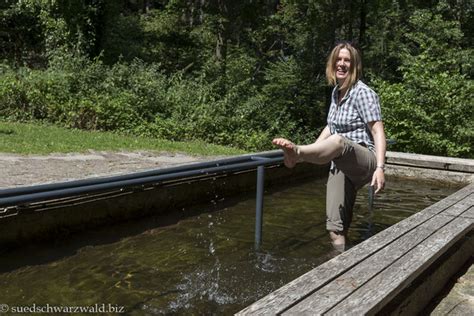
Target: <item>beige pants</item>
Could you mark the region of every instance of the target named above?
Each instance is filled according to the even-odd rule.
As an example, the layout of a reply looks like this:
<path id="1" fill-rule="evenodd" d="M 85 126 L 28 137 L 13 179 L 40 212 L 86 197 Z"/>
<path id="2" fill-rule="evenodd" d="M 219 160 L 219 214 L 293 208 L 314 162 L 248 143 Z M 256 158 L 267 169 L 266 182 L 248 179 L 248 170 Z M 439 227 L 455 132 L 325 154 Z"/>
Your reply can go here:
<path id="1" fill-rule="evenodd" d="M 328 231 L 340 232 L 347 231 L 351 223 L 354 204 L 358 190 L 370 181 L 376 168 L 376 158 L 374 153 L 367 148 L 361 145 L 344 138 L 344 148 L 342 154 L 338 157 L 334 159 L 335 167 L 330 170 L 327 185 L 327 194 L 326 207 L 327 221 L 326 226 Z"/>

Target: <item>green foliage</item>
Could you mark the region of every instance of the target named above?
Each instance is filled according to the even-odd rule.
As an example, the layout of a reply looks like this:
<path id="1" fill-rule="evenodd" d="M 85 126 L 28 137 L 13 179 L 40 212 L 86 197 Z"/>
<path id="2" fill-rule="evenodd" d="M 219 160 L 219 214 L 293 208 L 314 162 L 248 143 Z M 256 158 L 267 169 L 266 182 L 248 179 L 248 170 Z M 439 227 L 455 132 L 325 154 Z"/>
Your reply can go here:
<path id="1" fill-rule="evenodd" d="M 41 7 L 37 4 L 25 2 L 21 2 L 11 6 L 0 11 L 0 60 L 9 60 L 12 64 L 21 65 L 25 63 L 32 66 L 43 61 L 43 57 L 41 54 L 44 49 L 44 42 L 45 38 L 44 29 L 40 17 Z"/>
<path id="2" fill-rule="evenodd" d="M 199 140 L 253 150 L 272 149 L 271 138 L 284 135 L 299 143 L 312 142 L 325 124 L 329 93 L 324 74 L 327 54 L 338 39 L 347 39 L 361 44 L 367 81 L 381 94 L 387 133 L 399 142 L 393 149 L 432 154 L 472 157 L 472 62 L 472 27 L 474 19 L 474 8 L 470 2 L 445 0 L 423 1 L 362 0 L 358 1 L 278 1 L 98 0 L 15 0 L 0 5 L 0 117 L 19 121 L 39 120 L 73 128 L 110 131 L 178 140 Z"/>
<path id="3" fill-rule="evenodd" d="M 147 76 L 153 76 L 160 73 L 153 68 L 149 68 L 145 73 L 141 71 L 145 66 L 139 63 L 126 67 L 119 65 L 112 68 L 105 67 L 99 60 L 90 60 L 83 56 L 63 55 L 52 60 L 49 68 L 45 71 L 23 68 L 15 74 L 9 67 L 4 67 L 4 75 L 0 80 L 1 93 L 0 98 L 5 105 L 1 113 L 3 117 L 20 120 L 27 120 L 34 119 L 60 123 L 66 126 L 77 128 L 109 130 L 118 129 L 129 129 L 140 123 L 140 118 L 137 113 L 148 107 L 155 107 L 154 96 L 150 101 L 150 95 L 144 95 L 139 93 L 143 86 L 149 85 Z M 21 108 L 19 112 L 17 100 L 23 101 L 19 104 Z"/>
<path id="4" fill-rule="evenodd" d="M 472 139 L 474 135 L 472 97 L 474 93 L 473 81 L 468 77 L 471 67 L 470 59 L 466 56 L 472 56 L 472 50 L 461 48 L 462 34 L 459 28 L 459 24 L 444 20 L 441 15 L 432 13 L 427 10 L 419 10 L 414 13 L 408 22 L 413 31 L 406 34 L 407 44 L 402 53 L 403 60 L 400 68 L 403 78 L 401 82 L 392 84 L 384 81 L 374 81 L 384 105 L 383 109 L 388 135 L 396 139 L 398 143 L 393 149 L 398 150 L 439 155 L 469 157 L 474 157 L 474 151 Z"/>
<path id="5" fill-rule="evenodd" d="M 269 137 L 283 134 L 297 136 L 302 139 L 305 130 L 293 122 L 304 111 L 310 112 L 298 98 L 297 87 L 300 81 L 295 72 L 296 65 L 292 60 L 275 64 L 268 72 L 266 79 L 269 83 L 261 92 L 254 88 L 249 78 L 253 62 L 252 58 L 236 63 L 229 63 L 227 73 L 229 86 L 222 96 L 222 86 L 218 82 L 209 84 L 204 77 L 191 79 L 179 74 L 169 77 L 163 74 L 158 66 L 146 64 L 138 60 L 131 63 L 117 63 L 112 66 L 104 65 L 99 59 L 91 60 L 82 55 L 70 55 L 54 56 L 46 71 L 23 68 L 17 71 L 5 65 L 0 81 L 0 102 L 4 105 L 0 113 L 3 118 L 22 121 L 39 120 L 60 124 L 67 127 L 91 130 L 113 130 L 132 134 L 179 140 L 198 140 L 256 150 L 270 147 Z"/>

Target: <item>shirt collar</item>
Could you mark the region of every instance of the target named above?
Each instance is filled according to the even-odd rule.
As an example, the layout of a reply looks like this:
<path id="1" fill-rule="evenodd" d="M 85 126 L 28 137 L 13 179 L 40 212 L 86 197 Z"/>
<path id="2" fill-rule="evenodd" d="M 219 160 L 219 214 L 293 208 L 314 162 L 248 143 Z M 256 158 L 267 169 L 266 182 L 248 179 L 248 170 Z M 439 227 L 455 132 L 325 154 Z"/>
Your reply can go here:
<path id="1" fill-rule="evenodd" d="M 352 93 L 356 90 L 356 86 L 358 85 L 359 81 L 358 81 L 349 89 L 348 93 L 346 93 L 345 97 L 341 100 L 341 104 L 345 102 L 343 101 L 350 97 Z M 332 97 L 333 101 L 337 104 L 337 93 L 339 89 L 339 85 L 337 83 L 333 91 Z"/>

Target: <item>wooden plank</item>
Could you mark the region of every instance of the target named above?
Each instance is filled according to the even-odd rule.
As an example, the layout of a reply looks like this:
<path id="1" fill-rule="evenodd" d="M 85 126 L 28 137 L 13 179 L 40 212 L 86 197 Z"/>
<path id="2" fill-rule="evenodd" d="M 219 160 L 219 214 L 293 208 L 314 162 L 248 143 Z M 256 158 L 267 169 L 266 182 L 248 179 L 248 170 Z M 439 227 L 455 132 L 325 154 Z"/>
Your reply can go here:
<path id="1" fill-rule="evenodd" d="M 453 246 L 439 258 L 431 264 L 432 265 L 420 275 L 408 286 L 401 291 L 392 301 L 376 313 L 379 315 L 422 315 L 425 308 L 432 302 L 434 298 L 445 290 L 447 285 L 466 263 L 474 252 L 474 238 L 465 237 L 456 242 Z M 469 315 L 469 313 L 465 313 L 462 315 Z"/>
<path id="2" fill-rule="evenodd" d="M 447 208 L 455 204 L 458 199 L 461 199 L 470 194 L 474 189 L 474 185 L 468 185 L 459 190 L 448 197 L 396 224 L 373 236 L 369 239 L 310 271 L 266 296 L 244 309 L 237 313 L 237 315 L 274 314 L 280 313 L 290 306 L 296 303 L 325 285 L 374 253 L 378 251 L 397 238 L 422 224 Z"/>
<path id="3" fill-rule="evenodd" d="M 336 278 L 330 283 L 315 292 L 284 313 L 289 315 L 313 313 L 314 314 L 321 314 L 326 312 L 339 303 L 352 293 L 358 288 L 392 264 L 410 250 L 414 248 L 439 229 L 454 219 L 448 216 L 437 216 L 432 218 L 420 226 L 388 245 L 342 275 Z"/>
<path id="4" fill-rule="evenodd" d="M 474 160 L 468 159 L 435 156 L 415 154 L 395 152 L 387 152 L 386 159 L 388 164 L 392 164 L 426 168 L 434 169 L 438 169 L 450 171 L 457 171 L 469 173 L 474 173 Z"/>
<path id="5" fill-rule="evenodd" d="M 471 206 L 468 210 L 458 216 L 461 216 L 459 217 L 474 219 L 474 206 Z"/>
<path id="6" fill-rule="evenodd" d="M 438 258 L 449 249 L 449 247 L 473 229 L 473 223 L 470 219 L 462 218 L 455 218 L 455 219 L 417 246 L 403 256 L 384 271 L 363 285 L 343 301 L 328 312 L 331 315 L 342 315 L 353 314 L 358 315 L 367 314 L 371 315 L 377 312 L 407 286 L 419 275 L 426 269 Z"/>
<path id="7" fill-rule="evenodd" d="M 474 193 L 460 200 L 460 201 L 453 206 L 445 210 L 442 214 L 456 217 L 461 215 L 471 207 L 474 205 Z"/>
<path id="8" fill-rule="evenodd" d="M 474 192 L 474 182 L 465 186 L 459 190 L 445 198 L 430 206 L 420 212 L 426 212 L 434 214 L 438 214 L 444 212 L 448 208 L 454 205 L 465 198 L 470 195 Z"/>

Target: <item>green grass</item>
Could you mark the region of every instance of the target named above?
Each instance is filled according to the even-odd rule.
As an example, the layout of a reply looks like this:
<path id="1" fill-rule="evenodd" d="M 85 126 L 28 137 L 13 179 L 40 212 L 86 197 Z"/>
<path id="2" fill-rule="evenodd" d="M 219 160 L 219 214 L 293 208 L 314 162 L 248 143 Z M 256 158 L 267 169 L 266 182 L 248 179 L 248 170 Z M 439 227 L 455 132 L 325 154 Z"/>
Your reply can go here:
<path id="1" fill-rule="evenodd" d="M 242 150 L 195 141 L 191 142 L 175 142 L 166 140 L 151 138 L 127 136 L 106 132 L 87 131 L 63 128 L 55 126 L 49 125 L 26 123 L 16 123 L 0 121 L 0 152 L 24 154 L 42 154 L 76 152 L 84 152 L 89 150 L 112 151 L 128 151 L 141 150 L 154 151 L 177 152 L 185 153 L 189 155 L 232 155 L 246 153 Z"/>

